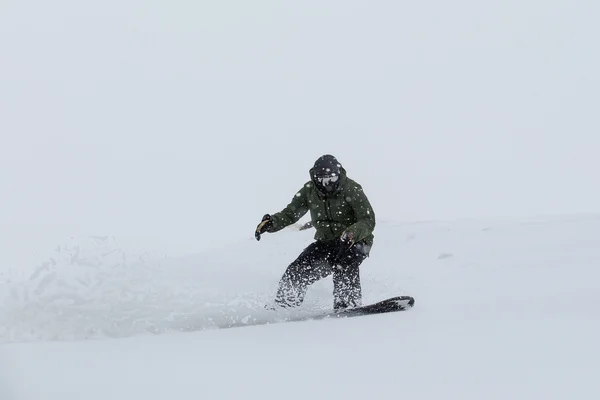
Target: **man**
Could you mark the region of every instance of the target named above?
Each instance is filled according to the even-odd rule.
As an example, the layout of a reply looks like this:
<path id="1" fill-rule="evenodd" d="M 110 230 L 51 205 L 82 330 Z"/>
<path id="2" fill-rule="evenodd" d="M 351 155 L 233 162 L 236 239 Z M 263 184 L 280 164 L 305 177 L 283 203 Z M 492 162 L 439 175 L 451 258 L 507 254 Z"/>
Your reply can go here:
<path id="1" fill-rule="evenodd" d="M 275 301 L 276 305 L 282 307 L 292 307 L 301 305 L 309 286 L 318 280 L 333 274 L 333 285 L 334 309 L 338 310 L 360 306 L 362 301 L 359 267 L 369 253 L 374 240 L 373 231 L 376 225 L 374 212 L 361 186 L 347 176 L 346 171 L 334 156 L 327 154 L 317 159 L 310 171 L 310 179 L 293 198 L 289 205 L 281 211 L 272 215 L 266 214 L 258 226 L 255 234 L 258 241 L 264 232 L 276 232 L 296 222 L 310 210 L 311 222 L 316 230 L 313 242 L 288 266 L 279 283 Z"/>

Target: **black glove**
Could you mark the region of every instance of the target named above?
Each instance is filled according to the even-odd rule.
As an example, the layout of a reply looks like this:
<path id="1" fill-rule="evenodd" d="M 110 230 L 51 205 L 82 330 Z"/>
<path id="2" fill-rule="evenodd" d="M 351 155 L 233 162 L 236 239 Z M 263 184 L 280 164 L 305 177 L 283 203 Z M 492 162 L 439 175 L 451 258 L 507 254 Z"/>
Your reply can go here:
<path id="1" fill-rule="evenodd" d="M 260 240 L 261 236 L 264 232 L 268 232 L 273 225 L 273 223 L 271 215 L 267 214 L 265 214 L 262 219 L 260 223 L 258 225 L 255 232 L 255 237 L 257 241 Z"/>
<path id="2" fill-rule="evenodd" d="M 353 246 L 355 242 L 354 233 L 346 231 L 341 235 L 340 240 L 348 246 L 348 248 L 352 247 Z"/>
<path id="3" fill-rule="evenodd" d="M 336 264 L 340 264 L 343 259 L 347 254 L 350 249 L 354 244 L 354 234 L 351 232 L 344 232 L 341 236 L 339 240 L 338 251 L 335 260 Z"/>

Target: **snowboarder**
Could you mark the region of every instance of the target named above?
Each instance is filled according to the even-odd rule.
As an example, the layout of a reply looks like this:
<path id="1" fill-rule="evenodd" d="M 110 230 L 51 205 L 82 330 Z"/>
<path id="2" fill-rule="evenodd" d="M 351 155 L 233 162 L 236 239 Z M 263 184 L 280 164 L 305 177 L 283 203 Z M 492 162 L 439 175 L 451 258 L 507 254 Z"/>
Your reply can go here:
<path id="1" fill-rule="evenodd" d="M 273 233 L 295 223 L 310 210 L 311 221 L 316 230 L 313 242 L 289 265 L 279 282 L 275 300 L 276 306 L 287 308 L 301 305 L 309 286 L 320 279 L 333 275 L 333 294 L 335 310 L 357 307 L 362 305 L 362 299 L 359 266 L 369 255 L 374 240 L 373 231 L 376 224 L 373 209 L 361 186 L 347 176 L 346 171 L 334 156 L 327 154 L 318 158 L 310 170 L 310 180 L 296 193 L 288 206 L 278 213 L 264 215 L 255 232 L 256 239 L 260 240 L 262 234 L 266 232 Z"/>

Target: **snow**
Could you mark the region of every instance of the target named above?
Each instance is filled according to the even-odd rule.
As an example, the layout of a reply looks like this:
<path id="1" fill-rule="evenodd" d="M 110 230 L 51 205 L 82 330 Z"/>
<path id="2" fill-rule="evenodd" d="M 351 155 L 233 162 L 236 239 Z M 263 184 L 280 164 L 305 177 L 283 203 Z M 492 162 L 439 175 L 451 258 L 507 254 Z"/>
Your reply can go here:
<path id="1" fill-rule="evenodd" d="M 600 56 L 597 50 L 599 3 L 590 1 L 412 2 L 345 0 L 289 2 L 147 2 L 127 0 L 95 2 L 5 0 L 0 11 L 0 351 L 0 400 L 212 398 L 473 399 L 593 399 L 599 397 L 598 247 L 600 234 L 599 135 Z M 365 302 L 405 294 L 416 297 L 415 309 L 402 313 L 351 319 L 286 323 L 282 320 L 318 313 L 332 305 L 330 277 L 312 286 L 302 309 L 276 314 L 265 309 L 286 266 L 312 241 L 312 230 L 298 231 L 306 219 L 257 243 L 252 234 L 262 215 L 279 211 L 308 180 L 308 170 L 320 155 L 333 154 L 367 194 L 377 218 L 374 247 L 362 270 Z"/>
<path id="2" fill-rule="evenodd" d="M 79 399 L 136 398 L 155 399 L 199 393 L 208 398 L 304 398 L 308 396 L 349 399 L 410 397 L 420 399 L 447 397 L 468 399 L 595 398 L 600 392 L 596 377 L 600 371 L 599 321 L 597 307 L 599 215 L 567 215 L 551 217 L 425 222 L 382 221 L 377 228 L 376 244 L 362 269 L 365 302 L 408 293 L 416 298 L 415 308 L 401 313 L 341 320 L 279 322 L 275 313 L 260 308 L 273 297 L 276 283 L 285 266 L 311 239 L 312 232 L 288 229 L 280 233 L 266 235 L 260 243 L 250 239 L 231 245 L 235 252 L 214 251 L 179 259 L 161 259 L 148 264 L 109 264 L 80 263 L 78 267 L 59 262 L 32 280 L 8 285 L 22 295 L 5 300 L 0 325 L 10 329 L 2 331 L 0 355 L 7 399 Z M 305 307 L 295 313 L 303 316 L 331 306 L 331 280 L 327 278 L 310 288 Z M 40 291 L 44 276 L 54 276 Z M 57 300 L 77 298 L 79 302 L 65 303 Z M 451 250 L 453 257 L 438 258 Z"/>

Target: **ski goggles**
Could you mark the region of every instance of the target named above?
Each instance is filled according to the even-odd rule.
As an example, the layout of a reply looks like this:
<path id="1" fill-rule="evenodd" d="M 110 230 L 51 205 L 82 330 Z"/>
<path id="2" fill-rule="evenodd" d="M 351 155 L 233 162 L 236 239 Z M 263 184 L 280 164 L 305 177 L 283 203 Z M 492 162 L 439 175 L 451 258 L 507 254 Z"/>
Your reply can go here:
<path id="1" fill-rule="evenodd" d="M 325 186 L 327 186 L 332 183 L 334 183 L 338 181 L 339 177 L 338 175 L 325 175 L 323 176 L 315 176 L 316 180 L 320 183 Z"/>

